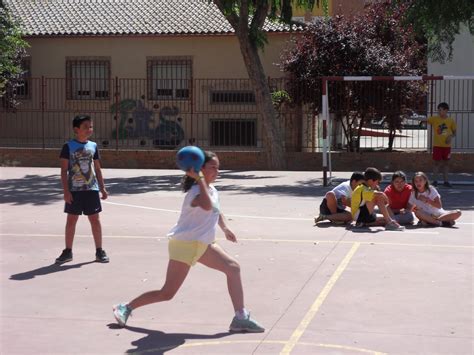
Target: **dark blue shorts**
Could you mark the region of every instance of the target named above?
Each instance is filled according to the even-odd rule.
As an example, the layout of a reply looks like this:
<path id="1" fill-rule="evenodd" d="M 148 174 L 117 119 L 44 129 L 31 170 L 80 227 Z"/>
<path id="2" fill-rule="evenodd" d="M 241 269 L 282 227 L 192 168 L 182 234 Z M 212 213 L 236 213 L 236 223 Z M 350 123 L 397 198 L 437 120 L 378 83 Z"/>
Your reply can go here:
<path id="1" fill-rule="evenodd" d="M 326 215 L 330 215 L 332 214 L 327 205 L 327 201 L 325 197 L 320 205 L 320 214 Z M 346 210 L 342 208 L 341 208 L 338 204 L 336 213 L 341 213 L 346 211 Z"/>
<path id="2" fill-rule="evenodd" d="M 71 204 L 65 203 L 64 212 L 69 214 L 78 215 L 84 214 L 85 215 L 92 215 L 98 213 L 102 211 L 99 193 L 98 191 L 74 191 L 76 192 L 71 192 L 73 200 Z"/>
<path id="3" fill-rule="evenodd" d="M 367 224 L 371 223 L 376 222 L 377 218 L 376 212 L 375 214 L 373 211 L 371 215 L 371 212 L 370 214 L 366 205 L 364 205 L 360 207 L 359 214 L 356 222 L 359 223 L 367 223 Z"/>

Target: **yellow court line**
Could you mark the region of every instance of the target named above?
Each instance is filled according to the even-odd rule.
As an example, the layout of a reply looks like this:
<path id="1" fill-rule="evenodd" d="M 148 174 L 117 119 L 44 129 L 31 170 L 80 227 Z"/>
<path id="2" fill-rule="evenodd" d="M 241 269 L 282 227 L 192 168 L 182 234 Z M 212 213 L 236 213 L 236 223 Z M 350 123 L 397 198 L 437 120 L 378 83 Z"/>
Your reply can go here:
<path id="1" fill-rule="evenodd" d="M 287 342 L 280 354 L 283 355 L 290 354 L 292 350 L 296 345 L 303 334 L 325 300 L 328 295 L 343 272 L 358 249 L 362 243 L 356 242 L 344 258 L 323 289 L 316 299 L 315 301 Z"/>
<path id="2" fill-rule="evenodd" d="M 261 341 L 257 340 L 225 340 L 221 341 L 210 341 L 187 343 L 183 344 L 178 347 L 180 348 L 184 348 L 217 345 L 249 344 L 259 343 L 268 344 L 285 344 L 287 341 L 273 340 L 265 340 Z M 350 346 L 341 345 L 335 344 L 319 343 L 301 342 L 300 345 L 327 348 L 337 349 L 355 352 L 357 352 L 375 355 L 386 355 L 385 353 L 367 349 Z M 171 348 L 169 347 L 161 347 L 163 348 L 149 349 L 153 351 L 152 352 L 157 350 L 161 351 Z"/>

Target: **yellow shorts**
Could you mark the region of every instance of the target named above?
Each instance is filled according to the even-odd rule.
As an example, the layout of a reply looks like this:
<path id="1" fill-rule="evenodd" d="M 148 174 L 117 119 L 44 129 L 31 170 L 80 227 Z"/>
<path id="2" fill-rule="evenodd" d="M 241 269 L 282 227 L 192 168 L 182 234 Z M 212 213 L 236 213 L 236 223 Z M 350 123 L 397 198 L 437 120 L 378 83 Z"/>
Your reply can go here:
<path id="1" fill-rule="evenodd" d="M 186 241 L 174 239 L 170 238 L 168 246 L 169 252 L 169 259 L 182 262 L 192 267 L 201 257 L 206 251 L 209 245 L 198 241 Z"/>

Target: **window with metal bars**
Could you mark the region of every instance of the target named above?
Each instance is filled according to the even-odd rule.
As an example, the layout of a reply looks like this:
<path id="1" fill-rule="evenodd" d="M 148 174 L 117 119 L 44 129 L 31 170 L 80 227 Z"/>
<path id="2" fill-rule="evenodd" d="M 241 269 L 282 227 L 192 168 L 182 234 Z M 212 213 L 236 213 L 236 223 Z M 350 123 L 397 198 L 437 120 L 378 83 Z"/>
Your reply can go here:
<path id="1" fill-rule="evenodd" d="M 256 119 L 210 119 L 210 128 L 211 132 L 210 137 L 210 142 L 211 146 L 244 146 L 248 147 L 257 145 L 256 124 Z"/>
<path id="2" fill-rule="evenodd" d="M 190 98 L 192 74 L 192 60 L 189 58 L 169 58 L 163 57 L 165 58 L 155 58 L 147 60 L 147 75 L 148 99 L 153 100 L 186 100 Z"/>
<path id="3" fill-rule="evenodd" d="M 67 86 L 67 98 L 71 100 L 108 100 L 110 96 L 110 59 L 67 59 L 66 64 Z"/>
<path id="4" fill-rule="evenodd" d="M 226 90 L 222 90 L 224 91 L 218 90 L 220 91 L 212 91 L 210 94 L 210 98 L 211 104 L 255 104 L 255 96 L 253 92 L 248 90 L 231 90 L 233 91 Z"/>

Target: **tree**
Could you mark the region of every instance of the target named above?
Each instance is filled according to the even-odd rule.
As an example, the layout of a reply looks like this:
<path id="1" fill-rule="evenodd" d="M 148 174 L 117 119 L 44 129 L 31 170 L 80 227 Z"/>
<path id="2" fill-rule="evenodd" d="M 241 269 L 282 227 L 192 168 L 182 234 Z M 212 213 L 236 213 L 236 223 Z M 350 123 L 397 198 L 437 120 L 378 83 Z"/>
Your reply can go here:
<path id="1" fill-rule="evenodd" d="M 319 0 L 212 0 L 216 5 L 235 31 L 247 71 L 255 92 L 257 108 L 262 118 L 265 137 L 265 149 L 270 168 L 283 170 L 286 166 L 281 129 L 276 119 L 277 116 L 272 102 L 270 90 L 259 55 L 259 49 L 263 49 L 267 41 L 263 27 L 266 20 L 278 21 L 288 24 L 292 24 L 292 6 L 300 6 L 311 10 L 315 4 L 319 4 Z"/>
<path id="2" fill-rule="evenodd" d="M 27 43 L 22 39 L 20 30 L 18 25 L 11 15 L 3 2 L 0 2 L 0 97 L 4 98 L 7 107 L 14 107 L 16 103 L 15 99 L 16 89 L 18 86 L 22 85 L 21 76 L 23 72 L 21 63 L 23 58 L 26 54 Z"/>
<path id="3" fill-rule="evenodd" d="M 444 1 L 422 0 L 398 0 L 393 2 L 393 6 L 403 6 L 407 7 L 404 17 L 404 22 L 412 26 L 417 34 L 426 38 L 428 43 L 428 51 L 430 58 L 441 63 L 452 59 L 453 49 L 453 44 L 456 34 L 459 34 L 462 24 L 466 25 L 472 35 L 474 35 L 474 0 L 456 0 Z"/>
<path id="4" fill-rule="evenodd" d="M 417 39 L 412 28 L 402 23 L 402 17 L 406 8 L 402 6 L 395 9 L 391 7 L 391 1 L 386 0 L 369 5 L 363 13 L 357 16 L 349 17 L 337 16 L 332 18 L 316 20 L 294 44 L 283 57 L 282 66 L 291 78 L 288 90 L 293 101 L 303 104 L 311 104 L 316 113 L 321 110 L 321 76 L 372 76 L 419 75 L 426 71 L 425 45 Z M 348 150 L 359 149 L 360 137 L 363 125 L 375 115 L 385 115 L 389 124 L 389 149 L 392 148 L 396 130 L 401 128 L 400 115 L 401 106 L 411 106 L 410 98 L 419 96 L 423 89 L 422 85 L 413 82 L 388 84 L 380 82 L 367 83 L 355 82 L 331 82 L 330 87 L 330 107 L 335 108 L 336 121 L 340 123 L 348 142 Z M 371 95 L 367 90 L 370 85 Z"/>

